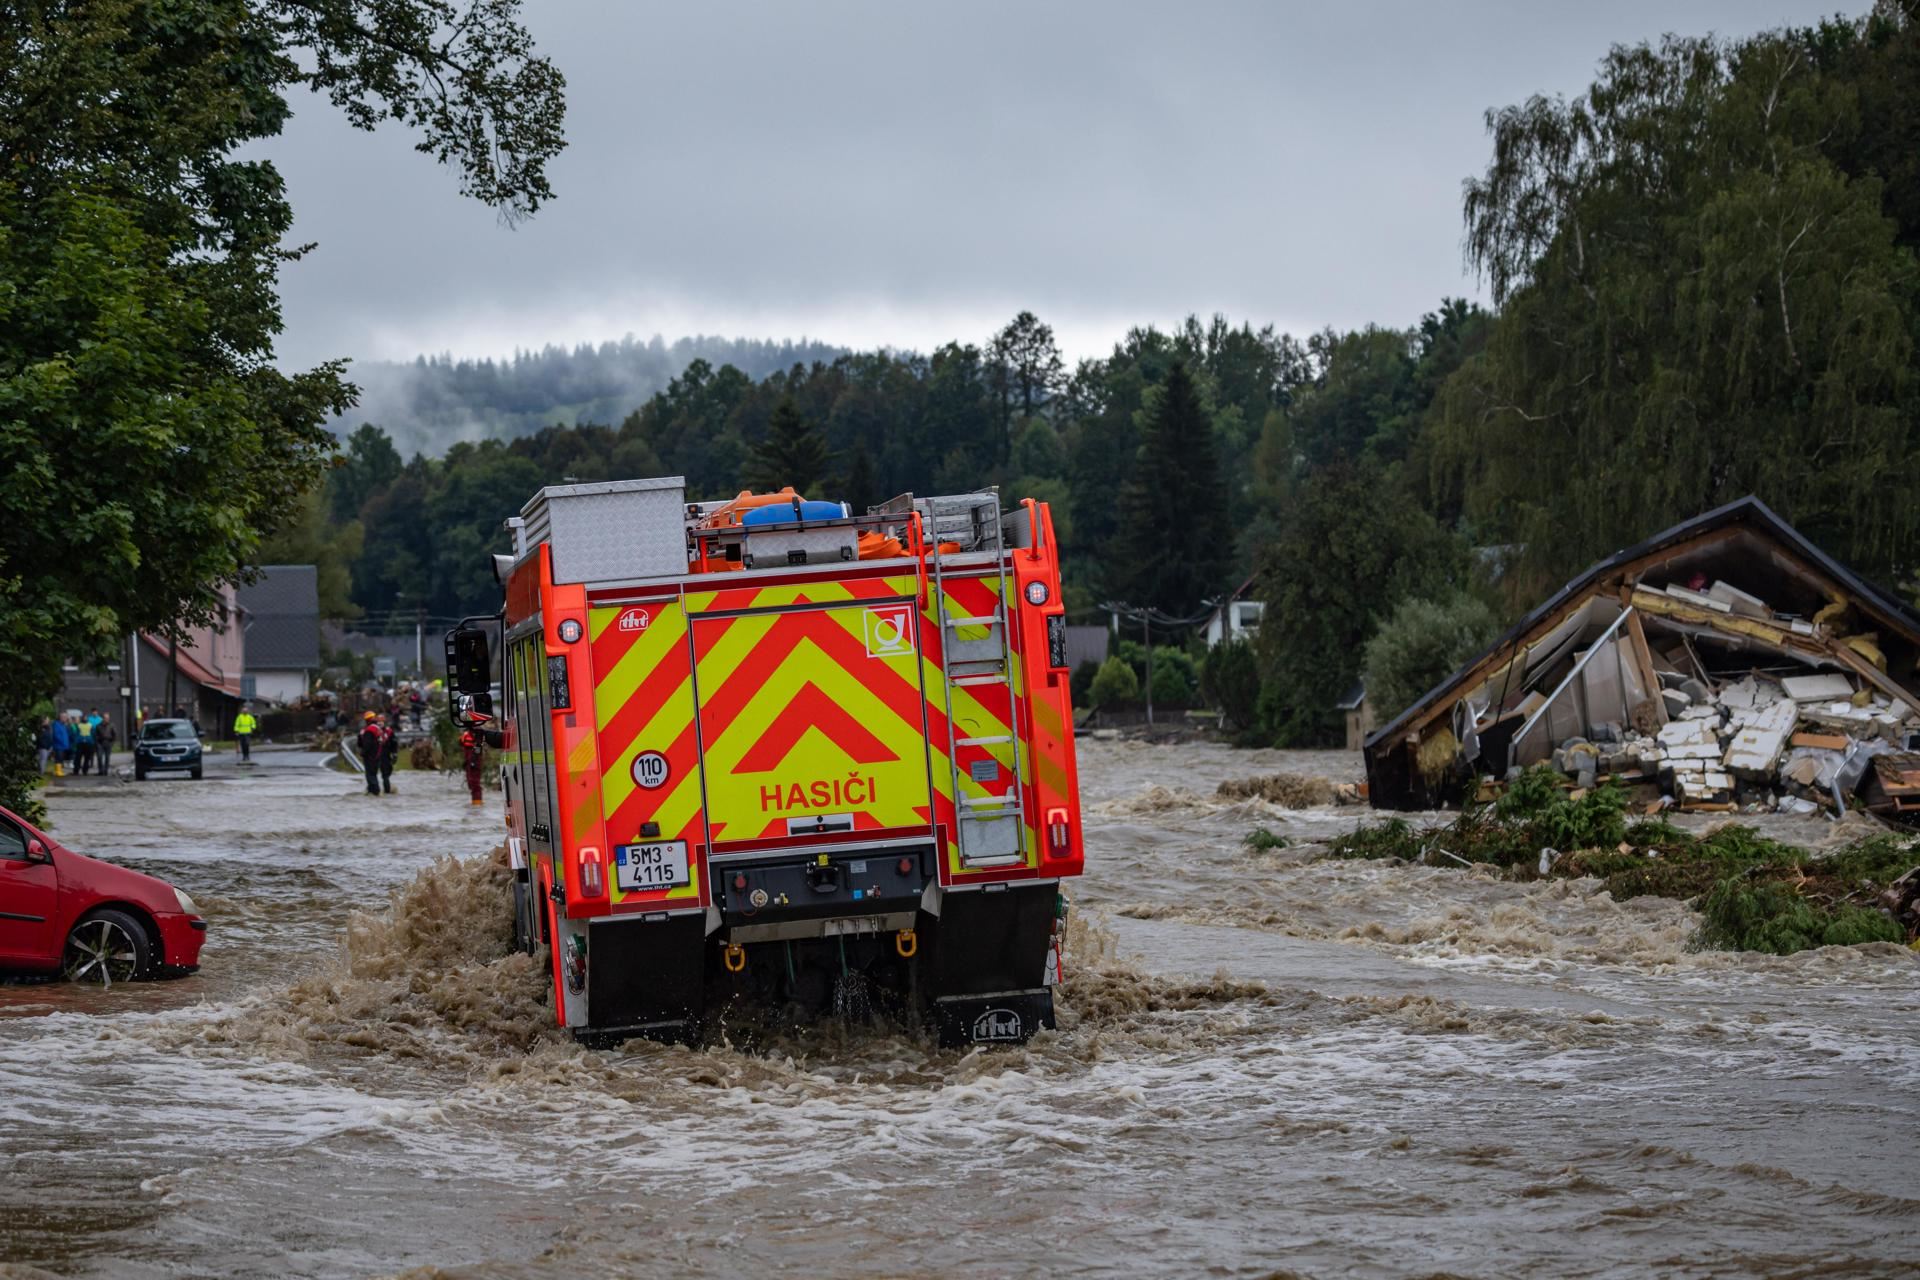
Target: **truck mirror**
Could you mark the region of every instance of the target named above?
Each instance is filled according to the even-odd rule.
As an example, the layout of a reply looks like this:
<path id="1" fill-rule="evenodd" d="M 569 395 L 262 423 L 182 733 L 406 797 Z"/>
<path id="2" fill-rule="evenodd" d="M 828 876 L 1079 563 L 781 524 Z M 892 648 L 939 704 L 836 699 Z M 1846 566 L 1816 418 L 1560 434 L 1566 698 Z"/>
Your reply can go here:
<path id="1" fill-rule="evenodd" d="M 488 636 L 484 630 L 474 627 L 460 627 L 445 634 L 446 663 L 450 688 L 459 693 L 487 696 L 492 684 Z"/>

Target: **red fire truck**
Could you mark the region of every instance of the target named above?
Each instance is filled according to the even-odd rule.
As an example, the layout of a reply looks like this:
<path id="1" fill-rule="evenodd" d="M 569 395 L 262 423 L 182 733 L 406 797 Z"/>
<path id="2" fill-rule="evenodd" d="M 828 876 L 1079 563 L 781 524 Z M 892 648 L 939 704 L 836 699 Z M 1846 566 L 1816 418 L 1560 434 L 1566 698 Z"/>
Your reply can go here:
<path id="1" fill-rule="evenodd" d="M 1027 499 L 1004 510 L 997 493 L 898 498 L 861 514 L 784 492 L 689 504 L 678 477 L 544 488 L 510 521 L 515 552 L 495 559 L 506 601 L 497 619 L 469 619 L 446 637 L 451 682 L 471 718 L 499 727 L 520 944 L 550 958 L 557 1019 L 589 1043 L 635 1036 L 690 1040 L 736 1000 L 780 1011 L 862 1013 L 878 1005 L 930 1019 L 944 1044 L 1022 1042 L 1052 1021 L 1064 879 L 1082 873 L 1083 853 L 1059 569 L 1048 505 Z"/>

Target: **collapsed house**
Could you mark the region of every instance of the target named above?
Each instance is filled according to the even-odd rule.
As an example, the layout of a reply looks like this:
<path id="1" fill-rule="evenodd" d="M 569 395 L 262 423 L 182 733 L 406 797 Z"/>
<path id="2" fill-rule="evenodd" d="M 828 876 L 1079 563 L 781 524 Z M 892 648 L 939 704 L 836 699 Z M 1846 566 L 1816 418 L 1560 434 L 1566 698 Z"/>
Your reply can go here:
<path id="1" fill-rule="evenodd" d="M 1757 499 L 1749 497 L 1689 520 L 1595 565 L 1533 611 L 1491 647 L 1368 738 L 1364 748 L 1371 803 L 1381 809 L 1431 808 L 1467 794 L 1489 799 L 1528 767 L 1548 763 L 1579 787 L 1610 778 L 1627 787 L 1639 810 L 1835 813 L 1861 805 L 1896 821 L 1920 822 L 1920 615 L 1829 558 Z"/>

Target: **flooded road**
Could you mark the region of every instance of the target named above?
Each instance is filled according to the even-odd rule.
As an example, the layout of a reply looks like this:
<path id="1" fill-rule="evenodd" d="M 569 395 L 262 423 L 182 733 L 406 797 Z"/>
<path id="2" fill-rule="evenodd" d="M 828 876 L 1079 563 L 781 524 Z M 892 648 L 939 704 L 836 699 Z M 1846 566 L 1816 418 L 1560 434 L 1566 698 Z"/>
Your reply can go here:
<path id="1" fill-rule="evenodd" d="M 553 1033 L 538 971 L 505 951 L 496 808 L 467 809 L 455 781 L 401 774 L 401 795 L 374 801 L 303 755 L 272 755 L 251 776 L 67 791 L 50 806 L 61 841 L 168 877 L 198 899 L 213 924 L 200 976 L 105 993 L 48 985 L 0 986 L 0 1261 L 68 1276 L 575 1276 L 607 1274 L 1589 1276 L 1912 1276 L 1920 1241 L 1920 957 L 1886 945 L 1777 958 L 1690 953 L 1691 913 L 1669 901 L 1614 903 L 1586 881 L 1515 885 L 1459 870 L 1315 861 L 1312 845 L 1364 819 L 1357 809 L 1290 810 L 1212 798 L 1218 782 L 1282 769 L 1357 780 L 1357 756 L 1088 741 L 1082 748 L 1090 873 L 1079 886 L 1060 1030 L 1019 1051 L 942 1052 L 918 1035 L 824 1029 L 765 1047 L 580 1049 Z M 1259 825 L 1294 845 L 1254 853 L 1241 840 Z M 349 922 L 398 892 L 391 915 Z"/>

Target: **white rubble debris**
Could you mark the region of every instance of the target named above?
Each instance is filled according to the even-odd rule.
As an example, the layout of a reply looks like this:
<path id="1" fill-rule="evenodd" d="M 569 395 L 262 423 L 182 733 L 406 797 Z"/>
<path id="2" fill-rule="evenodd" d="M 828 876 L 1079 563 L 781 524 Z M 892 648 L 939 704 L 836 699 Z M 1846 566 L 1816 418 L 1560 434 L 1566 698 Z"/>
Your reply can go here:
<path id="1" fill-rule="evenodd" d="M 1619 707 L 1610 720 L 1596 706 L 1585 736 L 1565 737 L 1551 753 L 1552 764 L 1584 789 L 1607 777 L 1626 783 L 1646 813 L 1668 806 L 1805 814 L 1846 810 L 1855 787 L 1866 786 L 1864 802 L 1880 811 L 1887 801 L 1873 789 L 1874 757 L 1890 752 L 1910 753 L 1920 762 L 1920 710 L 1881 691 L 1888 683 L 1860 666 L 1855 655 L 1880 661 L 1877 650 L 1838 647 L 1844 636 L 1823 613 L 1819 622 L 1775 611 L 1766 601 L 1730 582 L 1695 576 L 1688 585 L 1641 586 L 1701 610 L 1765 623 L 1768 627 L 1817 641 L 1808 647 L 1770 645 L 1744 623 L 1704 623 L 1733 637 L 1710 648 L 1668 633 L 1664 647 L 1655 648 L 1642 636 L 1645 702 Z M 1726 659 L 1751 654 L 1754 665 L 1744 674 Z M 1822 643 L 1837 656 L 1829 662 L 1811 655 Z"/>
<path id="2" fill-rule="evenodd" d="M 1787 696 L 1798 701 L 1817 701 L 1834 698 L 1850 698 L 1855 691 L 1853 684 L 1846 676 L 1838 674 L 1818 674 L 1814 675 L 1786 677 L 1780 682 Z"/>
<path id="3" fill-rule="evenodd" d="M 1785 748 L 1798 720 L 1796 704 L 1784 702 L 1740 713 L 1745 725 L 1737 728 L 1723 758 L 1724 767 L 1735 773 L 1753 780 L 1764 780 L 1773 774 L 1776 762 Z"/>
<path id="4" fill-rule="evenodd" d="M 1707 593 L 1708 598 L 1728 605 L 1733 613 L 1737 615 L 1761 619 L 1771 619 L 1772 611 L 1762 600 L 1724 581 L 1716 581 Z"/>

